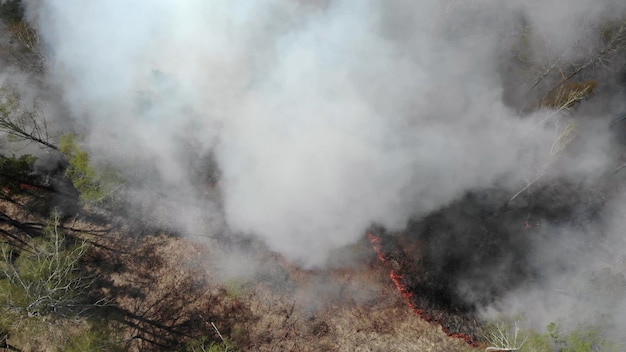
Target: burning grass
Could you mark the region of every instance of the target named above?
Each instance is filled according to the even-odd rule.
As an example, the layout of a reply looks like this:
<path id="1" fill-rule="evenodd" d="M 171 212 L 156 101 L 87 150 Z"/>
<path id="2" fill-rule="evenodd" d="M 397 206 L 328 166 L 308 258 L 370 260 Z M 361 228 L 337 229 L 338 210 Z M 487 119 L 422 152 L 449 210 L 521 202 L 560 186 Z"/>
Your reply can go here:
<path id="1" fill-rule="evenodd" d="M 565 183 L 538 185 L 513 203 L 507 201 L 507 196 L 500 191 L 486 190 L 468 194 L 447 206 L 409 223 L 406 229 L 397 233 L 390 233 L 380 228 L 373 228 L 368 237 L 379 261 L 388 272 L 388 278 L 411 311 L 425 321 L 441 326 L 443 331 L 451 337 L 458 337 L 472 346 L 478 346 L 484 336 L 483 324 L 477 312 L 479 308 L 493 304 L 509 292 L 528 282 L 542 281 L 541 272 L 530 255 L 547 235 L 552 240 L 558 240 L 558 234 L 550 233 L 550 228 L 569 228 L 573 234 L 577 229 L 593 226 L 600 220 L 599 215 L 607 196 L 602 187 L 575 188 Z M 587 233 L 581 230 L 580 236 Z"/>
<path id="2" fill-rule="evenodd" d="M 418 306 L 416 302 L 420 301 L 419 294 L 415 294 L 407 284 L 403 275 L 391 267 L 389 277 L 394 285 L 399 294 L 403 297 L 410 310 L 417 316 L 421 318 L 425 321 L 434 324 L 441 325 L 442 331 L 451 337 L 462 339 L 472 347 L 479 347 L 479 342 L 476 336 L 471 333 L 467 333 L 467 331 L 475 331 L 475 327 L 468 327 L 465 333 L 462 331 L 462 327 L 454 323 L 453 318 L 429 308 L 428 304 L 424 306 Z M 382 263 L 389 267 L 390 262 L 383 250 L 381 238 L 369 232 L 368 238 L 376 252 L 377 256 Z M 393 263 L 399 263 L 394 260 Z"/>
<path id="3" fill-rule="evenodd" d="M 116 300 L 113 314 L 118 314 L 125 325 L 127 350 L 164 350 L 184 347 L 186 342 L 202 337 L 219 342 L 219 336 L 210 323 L 214 323 L 224 337 L 233 342 L 243 351 L 388 351 L 392 350 L 413 351 L 467 351 L 469 347 L 462 340 L 448 338 L 441 328 L 426 322 L 406 309 L 388 284 L 386 272 L 369 259 L 355 266 L 323 270 L 304 270 L 275 254 L 269 254 L 261 258 L 257 274 L 245 280 L 240 279 L 236 282 L 237 294 L 233 294 L 233 282 L 216 279 L 211 260 L 214 242 L 199 244 L 184 238 L 165 236 L 124 237 L 120 234 L 100 237 L 103 245 L 92 258 L 93 266 L 106 265 L 110 268 L 101 289 Z M 103 248 L 118 247 L 119 252 Z"/>
<path id="4" fill-rule="evenodd" d="M 116 225 L 105 219 L 96 221 L 86 213 L 67 221 L 63 230 L 95 244 L 86 264 L 101 278 L 95 294 L 104 296 L 111 303 L 102 316 L 118 329 L 128 351 L 152 351 L 184 349 L 187 342 L 202 339 L 219 342 L 220 334 L 243 350 L 352 351 L 392 350 L 415 351 L 465 351 L 478 346 L 482 330 L 474 304 L 492 302 L 509 289 L 535 275 L 525 255 L 529 242 L 541 232 L 546 221 L 559 224 L 591 221 L 603 201 L 595 202 L 596 192 L 571 192 L 565 183 L 556 188 L 538 186 L 509 203 L 507 194 L 475 193 L 412 223 L 402 233 L 390 234 L 380 229 L 371 232 L 358 251 L 368 251 L 368 255 L 355 255 L 359 262 L 323 270 L 304 270 L 274 253 L 257 251 L 259 266 L 250 278 L 224 279 L 215 275 L 218 269 L 212 261 L 218 251 L 225 251 L 214 238 L 200 242 L 165 234 L 140 226 Z M 8 219 L 27 219 L 31 214 L 23 203 L 6 201 L 1 205 Z M 496 276 L 493 282 L 480 281 L 478 273 L 500 268 L 504 257 L 511 259 L 502 276 Z M 474 283 L 472 301 L 458 291 L 460 281 Z M 586 205 L 583 212 L 572 204 Z M 9 221 L 2 229 L 10 230 Z"/>
<path id="5" fill-rule="evenodd" d="M 36 350 L 33 345 L 63 346 L 71 336 L 89 333 L 92 319 L 111 331 L 122 348 L 129 351 L 161 351 L 184 350 L 188 342 L 197 340 L 220 342 L 219 333 L 245 351 L 391 351 L 466 351 L 469 347 L 462 340 L 448 338 L 441 328 L 428 323 L 405 308 L 388 282 L 387 272 L 377 265 L 366 242 L 352 250 L 370 254 L 356 255 L 358 263 L 321 270 L 303 270 L 276 254 L 259 252 L 259 266 L 255 275 L 245 279 L 225 280 L 216 276 L 217 269 L 212 261 L 217 251 L 225 250 L 213 240 L 197 241 L 157 232 L 141 226 L 130 226 L 125 219 L 121 223 L 92 214 L 82 213 L 65 220 L 61 227 L 67 235 L 86 240 L 92 244 L 92 250 L 86 255 L 84 264 L 98 279 L 91 292 L 92 300 L 103 299 L 107 303 L 68 329 L 66 324 L 59 323 L 55 337 L 40 334 L 37 339 L 10 339 L 25 351 Z M 24 230 L 12 225 L 26 224 L 35 231 L 39 230 L 38 219 L 23 202 L 0 200 L 0 205 L 6 217 L 1 229 L 17 236 Z"/>

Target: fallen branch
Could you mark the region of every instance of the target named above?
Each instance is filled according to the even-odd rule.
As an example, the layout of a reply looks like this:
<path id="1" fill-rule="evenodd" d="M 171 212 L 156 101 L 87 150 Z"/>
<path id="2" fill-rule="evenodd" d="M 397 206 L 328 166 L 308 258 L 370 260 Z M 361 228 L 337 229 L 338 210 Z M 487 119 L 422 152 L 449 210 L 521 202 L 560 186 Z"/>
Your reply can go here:
<path id="1" fill-rule="evenodd" d="M 216 326 L 212 321 L 211 323 L 212 327 L 213 327 L 218 335 L 223 342 L 224 340 L 224 339 L 220 332 Z"/>

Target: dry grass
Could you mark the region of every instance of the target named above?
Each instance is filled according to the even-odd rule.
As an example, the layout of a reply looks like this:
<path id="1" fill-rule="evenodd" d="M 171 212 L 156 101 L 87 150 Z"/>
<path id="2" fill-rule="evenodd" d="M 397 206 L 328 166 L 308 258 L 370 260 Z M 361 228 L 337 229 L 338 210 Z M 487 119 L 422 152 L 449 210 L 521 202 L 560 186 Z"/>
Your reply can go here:
<path id="1" fill-rule="evenodd" d="M 33 319 L 22 321 L 18 328 L 11 332 L 8 341 L 9 345 L 18 348 L 22 351 L 43 352 L 55 352 L 61 350 L 66 342 L 69 336 L 89 330 L 89 324 L 83 320 L 74 321 L 62 320 L 47 320 L 42 323 L 41 319 L 33 318 Z"/>
<path id="2" fill-rule="evenodd" d="M 0 317 L 0 322 L 10 323 L 9 336 L 6 343 L 23 351 L 51 352 L 60 350 L 67 341 L 69 336 L 80 333 L 89 329 L 89 325 L 86 320 L 81 318 L 69 319 L 57 319 L 52 316 L 35 316 L 31 317 L 15 316 L 6 314 Z M 33 199 L 26 196 L 16 196 L 8 197 L 4 194 L 0 199 L 0 211 L 2 215 L 0 221 L 1 241 L 6 241 L 18 248 L 22 247 L 29 251 L 29 247 L 23 247 L 29 236 L 36 236 L 46 225 L 46 219 L 29 210 L 29 205 Z"/>
<path id="3" fill-rule="evenodd" d="M 377 266 L 373 252 L 371 260 L 360 266 L 326 271 L 304 271 L 275 255 L 269 255 L 261 266 L 270 274 L 262 279 L 251 278 L 234 289 L 227 283 L 219 283 L 214 276 L 209 249 L 186 239 L 161 235 L 128 239 L 128 253 L 123 255 L 122 265 L 110 276 L 112 285 L 104 290 L 117 298 L 116 303 L 127 315 L 128 338 L 136 337 L 126 346 L 130 350 L 166 350 L 165 346 L 176 347 L 193 337 L 206 336 L 218 342 L 219 338 L 209 323 L 214 322 L 223 336 L 234 342 L 244 351 L 467 351 L 472 350 L 463 340 L 450 338 L 437 326 L 431 325 L 413 314 L 404 304 L 390 282 L 386 270 Z M 115 258 L 102 258 L 109 264 L 115 263 Z M 117 238 L 118 244 L 126 240 Z"/>
<path id="4" fill-rule="evenodd" d="M 215 323 L 222 335 L 234 342 L 244 351 L 468 351 L 472 349 L 460 339 L 449 338 L 439 327 L 428 323 L 413 314 L 399 296 L 389 279 L 387 270 L 379 266 L 374 252 L 355 265 L 323 271 L 304 271 L 274 254 L 268 254 L 260 264 L 262 275 L 234 284 L 217 281 L 211 253 L 213 243 L 201 245 L 188 239 L 162 234 L 135 234 L 128 228 L 110 229 L 110 224 L 76 218 L 65 221 L 65 232 L 88 240 L 95 245 L 86 260 L 89 267 L 101 276 L 94 297 L 105 295 L 112 304 L 101 313 L 119 330 L 119 340 L 127 351 L 183 351 L 186 341 L 203 336 L 215 341 L 220 340 L 210 323 Z M 90 328 L 85 319 L 74 322 L 54 322 L 46 333 L 14 335 L 12 342 L 23 351 L 51 351 L 59 348 L 67 339 L 69 330 L 74 335 Z M 36 223 L 38 219 L 22 206 L 2 201 L 0 206 L 7 215 L 25 222 Z"/>
<path id="5" fill-rule="evenodd" d="M 371 304 L 337 306 L 332 309 L 318 311 L 313 314 L 309 312 L 295 311 L 289 316 L 290 309 L 289 305 L 279 305 L 271 310 L 263 309 L 262 305 L 253 304 L 253 312 L 263 318 L 250 330 L 252 343 L 249 350 L 262 351 L 431 351 L 466 351 L 470 349 L 462 340 L 449 338 L 440 328 L 429 324 L 414 315 L 403 304 L 397 303 L 392 305 Z"/>
<path id="6" fill-rule="evenodd" d="M 25 21 L 20 21 L 9 24 L 8 29 L 12 34 L 16 41 L 17 41 L 27 50 L 35 52 L 35 51 L 39 50 L 39 37 L 36 31 L 30 27 Z"/>
<path id="7" fill-rule="evenodd" d="M 597 82 L 592 80 L 581 82 L 574 82 L 566 81 L 553 91 L 542 98 L 539 104 L 540 107 L 544 107 L 554 109 L 558 111 L 562 111 L 573 108 L 577 104 L 591 96 L 597 85 Z"/>

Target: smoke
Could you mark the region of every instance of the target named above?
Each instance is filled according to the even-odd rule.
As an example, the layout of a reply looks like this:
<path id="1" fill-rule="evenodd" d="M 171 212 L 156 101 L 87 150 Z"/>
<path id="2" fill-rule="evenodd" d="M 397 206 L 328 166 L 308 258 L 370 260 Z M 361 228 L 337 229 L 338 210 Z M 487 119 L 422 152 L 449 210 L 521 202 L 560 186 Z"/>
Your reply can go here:
<path id="1" fill-rule="evenodd" d="M 86 135 L 94 160 L 117 165 L 131 184 L 129 191 L 138 206 L 162 209 L 172 226 L 189 235 L 212 235 L 219 231 L 250 234 L 289 259 L 308 267 L 324 266 L 333 251 L 358 241 L 373 222 L 395 231 L 404 228 L 410 218 L 417 218 L 452 202 L 469 190 L 497 187 L 513 193 L 542 173 L 567 120 L 562 114 L 543 110 L 521 113 L 537 102 L 522 93 L 531 86 L 523 69 L 506 64 L 523 46 L 530 64 L 569 63 L 594 52 L 594 29 L 625 16 L 626 4 L 617 0 L 541 1 L 529 0 L 510 4 L 499 1 L 341 1 L 258 0 L 254 1 L 109 1 L 49 0 L 27 2 L 27 15 L 36 25 L 47 49 L 49 78 L 62 91 L 63 101 Z M 607 120 L 615 111 L 596 109 L 579 122 L 580 138 L 572 145 L 573 151 L 558 160 L 544 177 L 593 182 L 609 168 L 613 155 Z M 219 175 L 217 191 L 206 191 L 214 176 Z"/>
<path id="2" fill-rule="evenodd" d="M 439 19 L 432 15 L 441 10 L 435 1 L 424 1 L 421 5 L 331 2 L 325 5 L 284 1 L 248 2 L 240 5 L 223 2 L 189 2 L 184 5 L 172 2 L 94 3 L 49 1 L 35 7 L 40 31 L 50 50 L 51 70 L 75 116 L 85 125 L 98 158 L 131 160 L 149 164 L 157 173 L 162 189 L 174 188 L 190 195 L 192 159 L 211 150 L 220 168 L 225 220 L 233 231 L 252 233 L 263 239 L 270 248 L 310 266 L 323 264 L 330 250 L 356 241 L 373 221 L 392 228 L 402 228 L 409 216 L 425 212 L 450 200 L 467 188 L 490 184 L 497 178 L 516 170 L 520 158 L 536 155 L 535 140 L 551 138 L 529 120 L 521 121 L 501 101 L 502 87 L 498 87 L 493 40 L 484 40 L 485 29 L 467 35 L 468 42 L 441 43 L 436 33 Z"/>

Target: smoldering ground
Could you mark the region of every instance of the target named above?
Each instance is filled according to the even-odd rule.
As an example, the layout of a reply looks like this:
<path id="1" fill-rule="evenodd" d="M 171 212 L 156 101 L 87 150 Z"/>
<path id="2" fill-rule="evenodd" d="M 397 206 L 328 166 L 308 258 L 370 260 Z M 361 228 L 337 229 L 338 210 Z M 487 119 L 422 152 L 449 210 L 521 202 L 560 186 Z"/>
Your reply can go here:
<path id="1" fill-rule="evenodd" d="M 524 1 L 511 4 L 498 1 L 335 1 L 317 2 L 286 0 L 250 1 L 96 1 L 27 1 L 27 16 L 38 30 L 46 48 L 48 80 L 62 91 L 63 102 L 86 137 L 93 160 L 117 166 L 137 207 L 157 211 L 167 224 L 189 235 L 250 234 L 290 260 L 309 268 L 324 266 L 332 251 L 358 241 L 373 222 L 393 232 L 402 230 L 410 220 L 428 219 L 428 214 L 456 203 L 469 191 L 492 189 L 511 196 L 528 185 L 574 184 L 571 194 L 602 181 L 618 165 L 621 148 L 608 125 L 619 109 L 623 89 L 615 80 L 598 81 L 597 96 L 580 104 L 580 110 L 556 111 L 537 102 L 563 77 L 557 67 L 586 63 L 587 58 L 604 53 L 598 36 L 607 25 L 625 19 L 626 5 L 619 1 Z M 563 236 L 553 250 L 545 251 L 550 237 L 536 236 L 519 246 L 515 236 L 526 236 L 523 230 L 486 231 L 484 236 L 508 236 L 494 242 L 504 254 L 495 261 L 469 261 L 472 280 L 496 287 L 498 281 L 482 280 L 521 250 L 530 252 L 519 256 L 542 280 L 523 281 L 531 287 L 525 291 L 509 284 L 497 296 L 524 302 L 525 292 L 545 289 L 549 283 L 596 264 L 597 256 L 562 255 L 561 249 L 571 242 Z M 617 48 L 576 76 L 580 81 L 609 76 L 625 68 Z M 487 303 L 463 278 L 452 275 L 451 289 L 470 304 Z M 435 236 L 430 259 L 444 281 L 447 267 L 434 253 L 450 245 Z M 557 233 L 569 225 L 569 219 L 541 227 Z M 462 231 L 455 231 L 453 241 L 470 244 Z M 576 126 L 576 137 L 562 139 L 569 126 Z M 612 209 L 623 209 L 619 197 L 610 202 Z M 549 217 L 529 212 L 540 225 Z M 588 236 L 584 231 L 575 231 L 572 241 Z M 511 284 L 505 269 L 496 276 Z M 621 236 L 605 236 L 608 247 Z M 209 168 L 198 163 L 211 159 L 216 163 Z M 613 215 L 605 215 L 601 223 L 612 223 Z M 515 305 L 501 304 L 497 309 L 506 311 Z M 555 309 L 551 317 L 557 319 L 562 311 Z"/>

